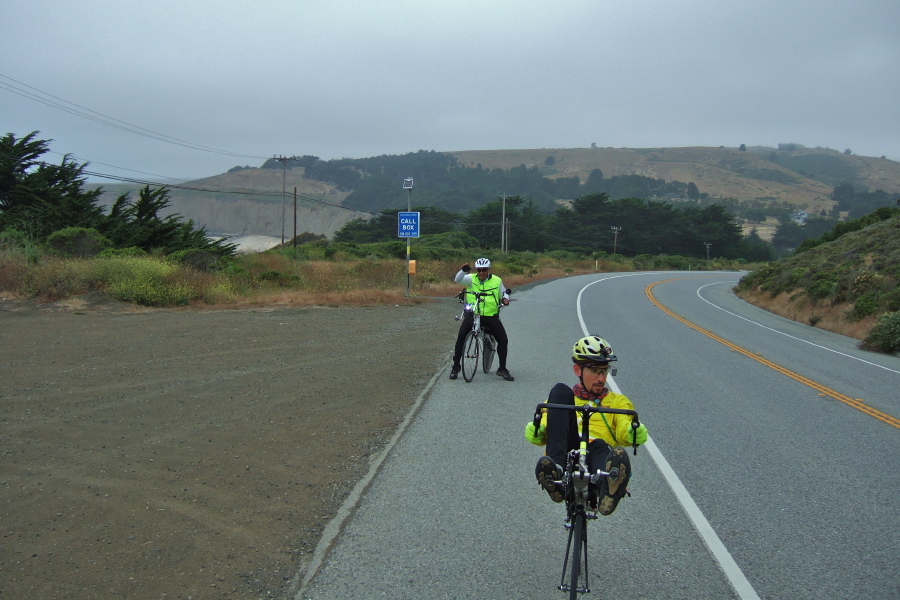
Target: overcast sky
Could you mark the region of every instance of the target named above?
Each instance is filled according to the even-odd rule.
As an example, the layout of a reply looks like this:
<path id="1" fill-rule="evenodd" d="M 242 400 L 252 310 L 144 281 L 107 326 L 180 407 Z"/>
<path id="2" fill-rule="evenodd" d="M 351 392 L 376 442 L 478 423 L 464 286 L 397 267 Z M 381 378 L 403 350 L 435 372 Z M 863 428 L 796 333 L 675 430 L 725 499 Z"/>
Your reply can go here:
<path id="1" fill-rule="evenodd" d="M 519 1 L 161 0 L 138 2 L 127 0 L 36 1 L 0 0 L 0 134 L 39 131 L 41 139 L 52 139 L 50 162 L 69 152 L 95 172 L 147 179 L 190 179 L 219 174 L 236 165 L 258 166 L 272 155 L 315 155 L 324 159 L 414 152 L 522 148 L 725 146 L 796 143 L 900 160 L 900 0 L 616 0 Z"/>

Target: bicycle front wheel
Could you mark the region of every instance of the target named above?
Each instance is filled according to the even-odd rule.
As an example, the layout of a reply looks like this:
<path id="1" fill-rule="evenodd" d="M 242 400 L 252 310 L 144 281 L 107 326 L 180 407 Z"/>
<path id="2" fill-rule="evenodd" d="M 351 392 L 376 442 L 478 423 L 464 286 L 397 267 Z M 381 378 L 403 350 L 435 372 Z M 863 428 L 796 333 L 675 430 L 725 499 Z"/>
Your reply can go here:
<path id="1" fill-rule="evenodd" d="M 467 336 L 464 347 L 464 353 L 462 359 L 462 371 L 465 382 L 472 382 L 479 365 L 479 360 L 481 352 L 481 341 L 479 336 L 472 330 Z"/>
<path id="2" fill-rule="evenodd" d="M 483 371 L 488 374 L 491 370 L 493 361 L 496 351 L 496 339 L 491 335 L 485 335 L 484 337 L 482 350 L 483 356 L 482 365 L 483 363 Z"/>
<path id="3" fill-rule="evenodd" d="M 569 600 L 577 600 L 579 593 L 588 593 L 589 591 L 586 578 L 587 574 L 586 568 L 584 571 L 584 585 L 581 585 L 582 567 L 587 548 L 586 547 L 585 515 L 579 511 L 574 517 L 573 528 L 571 540 L 572 547 L 571 568 L 568 592 L 569 592 Z"/>

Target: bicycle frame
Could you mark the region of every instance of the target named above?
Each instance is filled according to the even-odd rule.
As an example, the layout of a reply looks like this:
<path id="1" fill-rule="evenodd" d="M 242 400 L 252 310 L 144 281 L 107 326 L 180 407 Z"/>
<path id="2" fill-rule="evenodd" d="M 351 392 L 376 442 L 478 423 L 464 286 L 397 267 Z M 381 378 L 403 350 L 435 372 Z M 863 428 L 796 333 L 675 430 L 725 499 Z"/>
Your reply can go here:
<path id="1" fill-rule="evenodd" d="M 570 451 L 567 456 L 566 466 L 561 480 L 553 483 L 562 487 L 566 506 L 566 516 L 564 525 L 569 533 L 559 589 L 569 593 L 569 598 L 574 600 L 579 593 L 590 593 L 587 551 L 587 535 L 586 524 L 588 520 L 597 519 L 597 498 L 591 504 L 590 487 L 595 487 L 603 477 L 607 477 L 611 474 L 600 469 L 595 473 L 590 473 L 587 460 L 588 452 L 587 447 L 590 440 L 589 423 L 592 415 L 600 413 L 632 415 L 632 431 L 640 425 L 638 414 L 635 410 L 609 408 L 587 404 L 579 406 L 564 404 L 541 403 L 537 405 L 533 420 L 535 429 L 539 428 L 544 409 L 576 411 L 581 414 L 581 431 L 579 435 L 579 447 Z M 637 444 L 633 444 L 633 451 L 636 456 Z M 567 569 L 570 576 L 568 584 L 566 581 Z M 570 553 L 572 557 L 570 570 L 569 566 Z"/>
<path id="2" fill-rule="evenodd" d="M 481 299 L 491 294 L 487 292 L 475 292 L 475 303 L 464 303 L 464 307 L 462 313 L 454 319 L 458 321 L 463 320 L 467 312 L 472 312 L 474 317 L 473 330 L 476 334 L 481 332 L 480 322 L 481 316 L 478 311 L 478 307 L 481 303 Z M 466 289 L 459 293 L 461 295 L 466 294 Z M 461 304 L 464 300 L 460 299 Z"/>

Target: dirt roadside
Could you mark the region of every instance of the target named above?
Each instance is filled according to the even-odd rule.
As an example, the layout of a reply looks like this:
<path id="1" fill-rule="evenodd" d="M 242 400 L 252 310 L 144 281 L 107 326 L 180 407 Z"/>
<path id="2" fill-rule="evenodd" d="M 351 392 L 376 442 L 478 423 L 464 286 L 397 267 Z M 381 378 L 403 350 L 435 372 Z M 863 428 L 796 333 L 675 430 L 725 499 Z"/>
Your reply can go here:
<path id="1" fill-rule="evenodd" d="M 100 598 L 283 598 L 291 579 L 310 557 L 323 529 L 369 465 L 370 456 L 384 446 L 433 374 L 448 363 L 457 327 L 455 298 L 412 305 L 365 308 L 264 308 L 233 310 L 145 309 L 106 301 L 43 305 L 0 299 L 0 597 L 81 600 Z"/>

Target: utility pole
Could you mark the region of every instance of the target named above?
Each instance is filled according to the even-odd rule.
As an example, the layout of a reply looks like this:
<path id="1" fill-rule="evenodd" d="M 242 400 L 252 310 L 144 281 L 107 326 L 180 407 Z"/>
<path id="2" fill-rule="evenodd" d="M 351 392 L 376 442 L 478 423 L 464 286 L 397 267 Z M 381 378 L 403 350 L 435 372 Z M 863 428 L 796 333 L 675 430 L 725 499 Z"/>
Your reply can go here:
<path id="1" fill-rule="evenodd" d="M 510 225 L 510 221 L 507 217 L 505 226 L 506 230 L 506 236 L 505 240 L 506 244 L 506 252 L 504 253 L 508 253 L 510 244 L 510 236 L 511 230 Z"/>
<path id="2" fill-rule="evenodd" d="M 288 157 L 277 155 L 273 158 L 282 163 L 283 169 L 283 180 L 282 203 L 282 220 L 281 245 L 283 246 L 285 239 L 285 213 L 286 191 L 286 165 L 288 161 L 296 160 L 296 156 Z"/>
<path id="3" fill-rule="evenodd" d="M 506 241 L 506 222 L 505 213 L 506 195 L 505 192 L 502 196 L 501 228 L 501 254 L 506 252 L 507 239 Z"/>
<path id="4" fill-rule="evenodd" d="M 611 229 L 614 233 L 614 250 L 613 254 L 617 254 L 617 237 L 619 232 L 622 228 L 618 226 L 611 226 Z"/>

